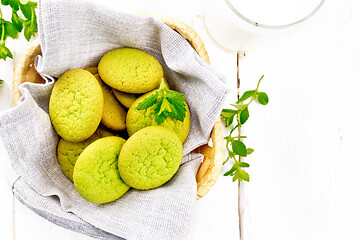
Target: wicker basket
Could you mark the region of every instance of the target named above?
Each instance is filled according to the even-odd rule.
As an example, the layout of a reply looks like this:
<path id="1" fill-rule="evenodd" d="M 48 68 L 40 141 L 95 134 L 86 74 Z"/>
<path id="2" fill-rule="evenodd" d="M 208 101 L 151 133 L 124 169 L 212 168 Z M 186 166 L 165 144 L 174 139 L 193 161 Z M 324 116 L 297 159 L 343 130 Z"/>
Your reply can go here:
<path id="1" fill-rule="evenodd" d="M 204 155 L 204 159 L 200 166 L 196 176 L 197 184 L 197 199 L 198 199 L 205 195 L 215 183 L 220 173 L 223 160 L 223 149 L 222 126 L 221 126 L 220 117 L 216 122 L 212 130 L 211 136 L 212 142 L 212 146 L 206 145 L 200 147 L 195 151 Z M 13 82 L 13 99 L 15 106 L 21 95 L 18 89 L 19 85 L 24 82 L 43 83 L 45 82 L 37 73 L 33 65 L 34 60 L 37 55 L 41 54 L 40 44 L 39 39 L 36 38 L 24 51 L 20 57 L 14 69 Z M 154 16 L 173 29 L 175 31 L 182 35 L 194 48 L 202 59 L 208 63 L 209 63 L 209 58 L 202 41 L 194 30 L 182 22 L 171 17 L 159 16 Z"/>

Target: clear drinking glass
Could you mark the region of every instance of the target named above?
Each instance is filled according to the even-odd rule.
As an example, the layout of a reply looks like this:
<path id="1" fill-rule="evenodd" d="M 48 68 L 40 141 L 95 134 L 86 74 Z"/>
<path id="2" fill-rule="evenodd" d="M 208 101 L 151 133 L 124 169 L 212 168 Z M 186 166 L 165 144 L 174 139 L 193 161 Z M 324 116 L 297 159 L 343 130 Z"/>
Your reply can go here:
<path id="1" fill-rule="evenodd" d="M 210 36 L 219 47 L 226 51 L 235 52 L 249 51 L 258 44 L 262 37 L 276 34 L 309 18 L 317 12 L 323 4 L 325 0 L 208 0 L 206 7 L 205 5 L 204 20 L 205 26 Z"/>

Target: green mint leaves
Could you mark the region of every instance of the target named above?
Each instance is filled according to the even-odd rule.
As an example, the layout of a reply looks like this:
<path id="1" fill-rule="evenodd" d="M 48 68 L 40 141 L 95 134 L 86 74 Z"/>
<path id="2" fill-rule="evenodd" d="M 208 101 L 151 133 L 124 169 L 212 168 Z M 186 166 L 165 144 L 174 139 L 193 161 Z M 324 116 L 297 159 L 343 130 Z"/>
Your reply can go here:
<path id="1" fill-rule="evenodd" d="M 267 94 L 264 92 L 259 92 L 257 96 L 257 99 L 259 103 L 263 105 L 267 105 L 269 100 Z"/>
<path id="2" fill-rule="evenodd" d="M 249 167 L 249 164 L 244 162 L 239 162 L 237 161 L 229 171 L 224 174 L 224 176 L 233 176 L 232 181 L 233 179 L 233 182 L 237 180 L 243 180 L 249 182 L 250 178 L 248 173 L 240 168 L 243 167 Z"/>
<path id="3" fill-rule="evenodd" d="M 145 99 L 140 103 L 138 105 L 136 108 L 138 110 L 144 110 L 154 105 L 157 101 L 159 95 L 159 91 L 156 91 L 156 92 L 152 94 L 152 95 Z"/>
<path id="4" fill-rule="evenodd" d="M 185 98 L 184 94 L 181 94 L 175 91 L 168 89 L 164 78 L 159 89 L 154 93 L 142 101 L 136 108 L 138 110 L 144 110 L 149 108 L 155 105 L 155 119 L 158 125 L 159 124 L 163 123 L 167 117 L 183 122 L 185 118 L 186 113 Z"/>
<path id="5" fill-rule="evenodd" d="M 12 8 L 12 12 L 11 21 L 6 21 L 3 17 L 0 8 L 0 59 L 6 60 L 8 58 L 13 58 L 11 51 L 6 47 L 5 42 L 8 37 L 15 39 L 18 37 L 18 33 L 21 33 L 23 29 L 24 36 L 28 42 L 37 32 L 37 19 L 35 10 L 37 6 L 37 3 L 26 0 L 1 0 L 1 4 L 4 6 L 9 6 Z M 20 11 L 24 17 L 19 16 Z"/>
<path id="6" fill-rule="evenodd" d="M 2 59 L 6 60 L 7 57 L 12 58 L 13 58 L 13 56 L 11 52 L 5 45 L 5 43 L 1 43 L 0 46 L 0 59 Z"/>
<path id="7" fill-rule="evenodd" d="M 251 102 L 255 100 L 259 103 L 263 105 L 267 105 L 269 101 L 267 94 L 264 92 L 259 92 L 258 90 L 260 83 L 264 76 L 262 76 L 258 82 L 257 89 L 244 92 L 243 94 L 235 104 L 230 104 L 236 109 L 222 109 L 221 116 L 225 122 L 225 126 L 228 127 L 234 122 L 234 119 L 236 119 L 237 124 L 233 127 L 228 136 L 225 137 L 226 143 L 226 147 L 228 151 L 228 157 L 224 163 L 225 164 L 229 159 L 233 159 L 235 163 L 229 171 L 224 174 L 224 176 L 233 176 L 232 181 L 236 181 L 236 180 L 249 182 L 250 178 L 248 173 L 241 168 L 247 168 L 250 166 L 248 163 L 241 161 L 241 157 L 245 157 L 249 155 L 255 151 L 251 148 L 247 148 L 245 144 L 241 140 L 242 138 L 246 138 L 246 136 L 236 136 L 232 137 L 233 132 L 238 129 L 238 133 L 241 127 L 249 118 L 249 112 L 248 108 Z M 244 103 L 247 99 L 248 103 Z M 236 159 L 238 156 L 239 160 Z"/>

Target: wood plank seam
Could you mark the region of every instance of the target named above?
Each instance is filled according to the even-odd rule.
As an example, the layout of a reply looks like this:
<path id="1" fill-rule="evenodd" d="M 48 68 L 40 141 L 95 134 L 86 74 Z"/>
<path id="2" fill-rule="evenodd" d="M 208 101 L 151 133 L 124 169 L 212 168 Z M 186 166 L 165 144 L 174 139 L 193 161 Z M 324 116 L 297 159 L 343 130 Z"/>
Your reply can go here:
<path id="1" fill-rule="evenodd" d="M 240 60 L 245 58 L 246 57 L 246 53 L 242 51 L 238 51 L 237 54 L 237 99 L 240 99 L 240 86 L 241 80 L 240 82 L 239 68 Z M 241 207 L 240 188 L 241 183 L 239 180 L 238 185 L 238 209 L 239 227 L 239 235 L 240 240 L 242 240 L 242 224 Z M 238 133 L 240 137 L 241 134 L 241 128 L 238 128 Z M 241 157 L 239 157 L 239 161 L 241 161 Z"/>
<path id="2" fill-rule="evenodd" d="M 238 210 L 239 228 L 239 239 L 242 240 L 242 231 L 241 225 L 242 221 L 241 214 L 241 209 L 240 192 L 240 180 L 238 183 Z M 237 52 L 237 99 L 241 98 L 240 97 L 240 83 L 239 68 L 240 52 Z M 238 129 L 238 133 L 240 136 L 241 131 L 239 127 Z M 239 160 L 240 162 L 241 158 L 239 155 Z"/>

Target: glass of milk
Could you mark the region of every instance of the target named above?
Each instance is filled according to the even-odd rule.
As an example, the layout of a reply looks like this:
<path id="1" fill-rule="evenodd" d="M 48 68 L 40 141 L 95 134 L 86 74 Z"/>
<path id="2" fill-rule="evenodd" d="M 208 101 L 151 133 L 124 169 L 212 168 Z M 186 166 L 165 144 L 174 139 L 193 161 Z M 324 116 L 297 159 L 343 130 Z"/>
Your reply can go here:
<path id="1" fill-rule="evenodd" d="M 204 20 L 206 28 L 210 36 L 220 48 L 226 51 L 233 52 L 243 52 L 248 51 L 255 47 L 262 37 L 272 35 L 284 31 L 288 28 L 306 20 L 316 13 L 323 4 L 325 0 L 208 0 L 208 4 L 205 8 Z"/>

